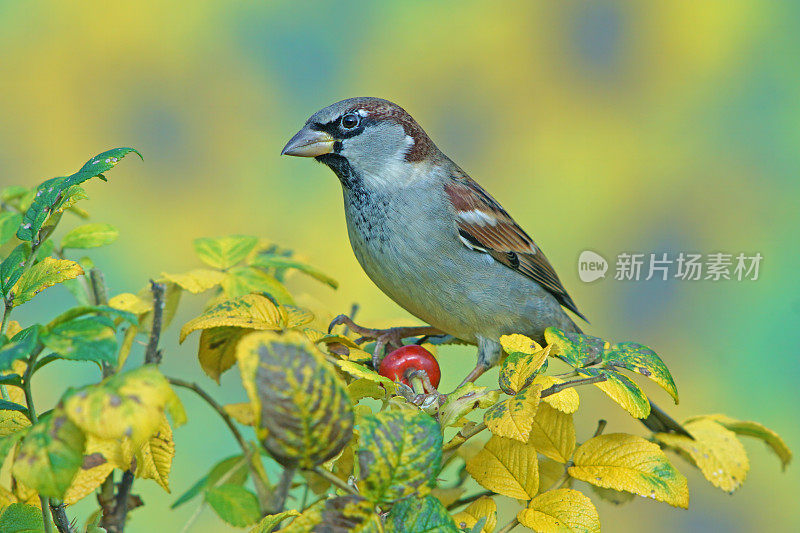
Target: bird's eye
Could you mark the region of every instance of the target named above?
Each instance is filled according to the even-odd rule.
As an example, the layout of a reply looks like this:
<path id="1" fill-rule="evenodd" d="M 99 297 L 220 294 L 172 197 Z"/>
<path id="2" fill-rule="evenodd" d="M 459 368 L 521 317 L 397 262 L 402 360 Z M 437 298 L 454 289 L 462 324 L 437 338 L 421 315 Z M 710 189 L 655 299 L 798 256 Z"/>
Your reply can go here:
<path id="1" fill-rule="evenodd" d="M 358 126 L 360 119 L 359 115 L 352 113 L 348 113 L 342 117 L 341 122 L 341 126 L 345 129 L 352 129 Z"/>

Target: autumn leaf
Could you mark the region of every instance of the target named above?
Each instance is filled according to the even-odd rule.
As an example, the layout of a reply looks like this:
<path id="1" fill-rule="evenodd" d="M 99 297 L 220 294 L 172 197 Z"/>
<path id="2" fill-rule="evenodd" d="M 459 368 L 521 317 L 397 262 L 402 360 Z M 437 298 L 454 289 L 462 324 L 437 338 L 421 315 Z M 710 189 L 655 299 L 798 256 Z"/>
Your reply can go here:
<path id="1" fill-rule="evenodd" d="M 273 529 L 283 521 L 288 518 L 298 516 L 301 514 L 296 510 L 290 510 L 275 514 L 266 515 L 251 529 L 249 533 L 272 533 Z"/>
<path id="2" fill-rule="evenodd" d="M 743 421 L 737 420 L 722 414 L 714 414 L 692 418 L 686 422 L 690 422 L 700 418 L 705 418 L 713 420 L 728 429 L 739 435 L 746 436 L 758 439 L 764 442 L 778 457 L 781 462 L 784 471 L 792 459 L 792 453 L 784 441 L 777 433 L 754 421 Z"/>
<path id="3" fill-rule="evenodd" d="M 480 531 L 486 533 L 492 533 L 497 524 L 497 506 L 492 498 L 484 496 L 471 503 L 462 511 L 453 515 L 453 519 L 460 528 L 473 528 L 480 520 L 485 519 L 484 524 Z"/>
<path id="4" fill-rule="evenodd" d="M 246 335 L 255 331 L 256 329 L 227 326 L 202 329 L 198 351 L 198 357 L 201 367 L 206 374 L 218 383 L 222 374 L 233 366 L 236 362 L 236 348 L 239 341 Z"/>
<path id="5" fill-rule="evenodd" d="M 694 438 L 672 433 L 658 433 L 654 435 L 660 442 L 680 452 L 699 468 L 708 481 L 717 487 L 727 492 L 732 492 L 741 486 L 749 469 L 749 462 L 744 448 L 735 433 L 712 419 L 700 418 L 685 423 L 684 427 Z"/>
<path id="6" fill-rule="evenodd" d="M 408 532 L 423 533 L 460 533 L 453 519 L 442 504 L 433 496 L 428 495 L 421 498 L 412 496 L 401 500 L 393 505 L 387 517 L 386 528 L 386 533 L 404 533 Z"/>
<path id="7" fill-rule="evenodd" d="M 677 404 L 679 399 L 677 389 L 673 379 L 668 369 L 659 356 L 650 348 L 637 343 L 629 342 L 612 344 L 605 348 L 602 358 L 605 365 L 612 367 L 621 367 L 649 378 L 667 391 Z"/>
<path id="8" fill-rule="evenodd" d="M 185 273 L 175 274 L 162 273 L 162 278 L 167 281 L 174 283 L 193 294 L 199 294 L 217 286 L 221 283 L 225 277 L 224 273 L 218 270 L 204 269 L 194 269 Z"/>
<path id="9" fill-rule="evenodd" d="M 543 533 L 600 533 L 600 527 L 599 514 L 589 498 L 580 492 L 572 489 L 557 489 L 540 494 L 530 501 L 527 508 L 520 511 L 517 516 L 521 524 L 535 531 Z"/>
<path id="10" fill-rule="evenodd" d="M 79 226 L 71 230 L 62 238 L 61 245 L 61 249 L 72 248 L 78 248 L 82 249 L 99 247 L 113 242 L 119 237 L 119 230 L 110 224 L 98 223 L 92 223 Z"/>
<path id="11" fill-rule="evenodd" d="M 575 448 L 575 442 L 576 438 L 572 415 L 566 414 L 546 404 L 540 404 L 534 418 L 528 442 L 541 454 L 560 463 L 565 463 L 570 459 Z"/>
<path id="12" fill-rule="evenodd" d="M 237 357 L 244 387 L 254 408 L 257 434 L 265 447 L 281 464 L 311 468 L 336 456 L 352 438 L 354 419 L 353 409 L 344 383 L 317 348 L 303 335 L 296 331 L 289 331 L 284 334 L 266 331 L 253 333 L 243 338 L 237 347 Z"/>
<path id="13" fill-rule="evenodd" d="M 190 333 L 197 330 L 228 326 L 260 330 L 279 330 L 284 328 L 287 318 L 284 310 L 267 297 L 259 294 L 249 294 L 244 296 L 230 300 L 226 300 L 213 305 L 200 316 L 186 323 L 181 330 L 179 339 L 182 343 Z"/>
<path id="14" fill-rule="evenodd" d="M 533 498 L 537 493 L 539 485 L 537 451 L 533 446 L 516 440 L 497 436 L 492 436 L 479 453 L 466 462 L 467 472 L 482 486 L 487 489 L 512 498 L 526 500 Z"/>
<path id="15" fill-rule="evenodd" d="M 83 270 L 79 264 L 70 260 L 46 257 L 41 261 L 33 265 L 30 269 L 22 275 L 11 290 L 13 294 L 13 305 L 17 306 L 27 302 L 44 289 L 67 280 L 73 279 L 83 274 Z"/>
<path id="16" fill-rule="evenodd" d="M 578 393 L 574 387 L 570 387 L 553 394 L 543 397 L 542 400 L 551 406 L 567 414 L 571 414 L 577 411 L 580 403 Z M 549 388 L 554 385 L 565 382 L 562 379 L 551 376 L 540 376 L 535 377 L 533 383 L 541 386 L 542 391 Z"/>
<path id="17" fill-rule="evenodd" d="M 537 385 L 530 385 L 510 398 L 500 401 L 484 412 L 484 422 L 494 435 L 511 438 L 523 442 L 528 442 L 529 436 L 540 400 L 541 388 Z"/>
<path id="18" fill-rule="evenodd" d="M 431 485 L 440 471 L 442 453 L 442 434 L 439 426 L 433 418 L 423 412 L 397 409 L 363 417 L 359 424 L 359 444 L 357 455 L 361 473 L 359 484 L 362 494 L 377 503 L 391 502 L 417 492 L 423 491 Z"/>
<path id="19" fill-rule="evenodd" d="M 670 504 L 677 507 L 688 508 L 689 496 L 686 478 L 674 468 L 658 445 L 637 436 L 619 433 L 598 435 L 582 444 L 576 451 L 573 457 L 574 465 L 567 470 L 572 477 L 600 487 L 626 491 Z"/>
<path id="20" fill-rule="evenodd" d="M 499 376 L 499 386 L 505 392 L 512 395 L 520 391 L 530 384 L 536 376 L 547 368 L 546 362 L 550 349 L 543 349 L 533 340 L 523 335 L 516 334 L 501 336 L 500 342 L 504 350 L 508 355 L 501 364 Z"/>
<path id="21" fill-rule="evenodd" d="M 650 405 L 649 401 L 641 389 L 631 380 L 625 376 L 612 370 L 603 368 L 586 368 L 582 369 L 575 369 L 579 376 L 584 377 L 591 377 L 602 376 L 607 379 L 593 385 L 599 388 L 634 417 L 640 419 L 646 418 L 650 413 Z"/>
<path id="22" fill-rule="evenodd" d="M 199 238 L 194 241 L 194 247 L 196 252 L 201 260 L 208 265 L 216 269 L 225 270 L 235 265 L 245 259 L 245 258 L 256 245 L 258 241 L 257 237 L 236 235 L 219 238 Z"/>
<path id="23" fill-rule="evenodd" d="M 545 329 L 544 335 L 547 344 L 551 346 L 551 350 L 550 355 L 557 357 L 571 366 L 578 368 L 601 361 L 604 349 L 608 343 L 600 338 L 580 333 L 568 333 L 552 327 Z"/>

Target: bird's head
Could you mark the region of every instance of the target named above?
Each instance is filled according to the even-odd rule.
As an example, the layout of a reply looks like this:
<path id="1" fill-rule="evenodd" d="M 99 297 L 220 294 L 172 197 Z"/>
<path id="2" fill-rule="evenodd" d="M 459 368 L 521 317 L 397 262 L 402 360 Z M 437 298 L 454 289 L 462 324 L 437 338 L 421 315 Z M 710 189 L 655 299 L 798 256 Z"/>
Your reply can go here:
<path id="1" fill-rule="evenodd" d="M 387 183 L 408 174 L 406 165 L 425 161 L 437 149 L 424 131 L 404 109 L 394 103 L 378 98 L 360 97 L 340 101 L 318 111 L 309 118 L 302 129 L 293 136 L 282 150 L 281 155 L 312 157 L 330 167 L 345 185 L 354 179 Z"/>

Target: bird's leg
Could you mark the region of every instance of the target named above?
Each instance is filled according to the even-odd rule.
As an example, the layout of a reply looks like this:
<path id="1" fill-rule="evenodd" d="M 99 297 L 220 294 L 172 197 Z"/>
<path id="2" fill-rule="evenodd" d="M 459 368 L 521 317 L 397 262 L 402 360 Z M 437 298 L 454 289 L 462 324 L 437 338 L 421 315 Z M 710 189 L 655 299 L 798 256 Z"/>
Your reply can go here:
<path id="1" fill-rule="evenodd" d="M 483 363 L 479 362 L 475 367 L 460 384 L 457 389 L 465 385 L 478 379 L 481 375 L 487 371 L 489 367 L 484 365 Z"/>
<path id="2" fill-rule="evenodd" d="M 329 334 L 336 325 L 344 324 L 361 337 L 355 341 L 358 345 L 371 340 L 375 340 L 375 348 L 373 351 L 373 366 L 377 370 L 383 357 L 383 352 L 385 348 L 395 349 L 402 346 L 402 340 L 408 337 L 430 335 L 443 335 L 443 332 L 431 326 L 400 327 L 396 327 L 384 329 L 376 329 L 366 328 L 358 325 L 349 317 L 343 314 L 335 317 L 329 326 L 328 331 Z"/>
<path id="3" fill-rule="evenodd" d="M 431 382 L 425 370 L 417 369 L 407 371 L 405 377 L 412 385 L 412 389 L 416 394 L 412 397 L 407 399 L 422 408 L 427 408 L 435 404 L 442 405 L 446 399 L 446 396 L 439 393 L 435 386 Z"/>

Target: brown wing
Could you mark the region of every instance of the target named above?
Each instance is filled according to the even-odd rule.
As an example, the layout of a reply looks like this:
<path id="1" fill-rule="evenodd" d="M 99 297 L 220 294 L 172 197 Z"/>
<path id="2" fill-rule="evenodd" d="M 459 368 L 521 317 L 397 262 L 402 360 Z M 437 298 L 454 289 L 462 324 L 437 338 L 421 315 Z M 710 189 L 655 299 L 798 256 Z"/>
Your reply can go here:
<path id="1" fill-rule="evenodd" d="M 494 259 L 536 281 L 553 294 L 559 303 L 585 320 L 586 319 L 564 288 L 556 273 L 543 253 L 534 242 L 499 204 L 484 189 L 465 174 L 457 175 L 446 185 L 445 189 L 456 212 L 458 232 L 462 241 L 468 248 L 491 255 Z"/>

